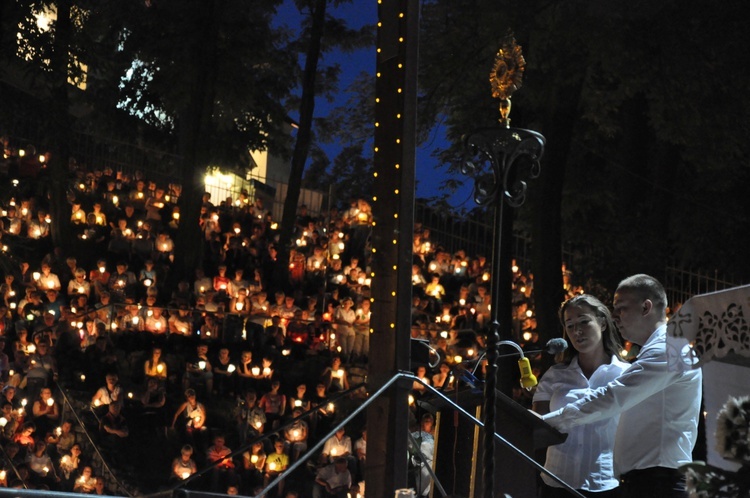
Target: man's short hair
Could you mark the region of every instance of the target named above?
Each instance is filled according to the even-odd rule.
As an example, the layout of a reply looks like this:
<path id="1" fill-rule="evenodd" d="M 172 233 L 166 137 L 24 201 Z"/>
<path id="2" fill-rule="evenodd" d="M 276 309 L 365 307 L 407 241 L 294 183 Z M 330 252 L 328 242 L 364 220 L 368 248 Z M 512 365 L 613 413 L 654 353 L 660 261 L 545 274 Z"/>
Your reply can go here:
<path id="1" fill-rule="evenodd" d="M 617 288 L 617 292 L 629 292 L 634 294 L 640 299 L 644 300 L 649 299 L 653 304 L 655 309 L 661 312 L 665 312 L 668 304 L 667 296 L 663 286 L 657 279 L 645 274 L 636 274 L 621 281 Z"/>

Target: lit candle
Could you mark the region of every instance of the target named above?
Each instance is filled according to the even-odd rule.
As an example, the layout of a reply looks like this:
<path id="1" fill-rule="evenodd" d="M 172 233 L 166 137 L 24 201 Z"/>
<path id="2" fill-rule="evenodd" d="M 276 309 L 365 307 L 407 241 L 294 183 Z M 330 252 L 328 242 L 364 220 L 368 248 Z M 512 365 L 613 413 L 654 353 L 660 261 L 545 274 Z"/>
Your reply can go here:
<path id="1" fill-rule="evenodd" d="M 164 369 L 164 365 L 160 363 L 156 366 L 157 373 L 161 374 L 162 373 Z"/>
<path id="2" fill-rule="evenodd" d="M 236 369 L 235 365 L 231 364 L 229 364 L 227 368 L 227 372 L 231 374 L 232 373 L 233 373 Z"/>
<path id="3" fill-rule="evenodd" d="M 276 468 L 276 463 L 274 462 L 270 462 L 269 465 L 269 470 L 274 471 Z"/>
<path id="4" fill-rule="evenodd" d="M 184 479 L 186 479 L 190 476 L 190 472 L 186 472 L 188 471 L 181 473 L 181 477 Z"/>
<path id="5" fill-rule="evenodd" d="M 202 360 L 198 362 L 199 369 L 204 370 L 206 367 L 206 362 Z"/>
<path id="6" fill-rule="evenodd" d="M 265 376 L 269 376 L 271 373 L 271 369 L 269 367 L 265 367 L 264 369 L 263 367 L 263 375 Z"/>
<path id="7" fill-rule="evenodd" d="M 55 401 L 53 398 L 48 398 L 46 402 L 46 404 L 50 407 L 54 405 Z"/>
<path id="8" fill-rule="evenodd" d="M 301 407 L 302 405 L 302 400 L 298 399 L 294 401 L 294 407 Z"/>
<path id="9" fill-rule="evenodd" d="M 260 368 L 258 367 L 252 367 L 251 371 L 252 375 L 257 376 L 260 374 Z"/>
<path id="10" fill-rule="evenodd" d="M 258 455 L 251 455 L 250 461 L 254 464 L 258 462 Z"/>
<path id="11" fill-rule="evenodd" d="M 254 424 L 257 429 L 260 429 L 262 425 L 263 424 L 259 421 L 256 421 Z"/>

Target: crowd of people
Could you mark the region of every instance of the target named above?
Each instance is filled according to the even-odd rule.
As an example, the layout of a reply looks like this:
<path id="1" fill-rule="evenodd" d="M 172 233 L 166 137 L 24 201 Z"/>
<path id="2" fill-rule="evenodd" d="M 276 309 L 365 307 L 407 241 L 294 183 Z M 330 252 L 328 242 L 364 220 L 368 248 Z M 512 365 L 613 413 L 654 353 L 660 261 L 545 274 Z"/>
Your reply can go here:
<path id="1" fill-rule="evenodd" d="M 70 217 L 75 249 L 68 254 L 51 244 L 49 210 L 34 178 L 17 182 L 2 200 L 2 249 L 5 279 L 0 287 L 0 336 L 6 356 L 0 359 L 1 379 L 5 387 L 4 446 L 14 469 L 6 468 L 0 484 L 73 490 L 79 481 L 89 483 L 84 492 L 95 492 L 101 477 L 82 478 L 87 467 L 79 463 L 66 474 L 61 462 L 71 462 L 74 441 L 59 445 L 59 433 L 69 434 L 74 421 L 60 421 L 58 386 L 90 393 L 87 403 L 95 419 L 98 445 L 116 450 L 135 435 L 159 426 L 180 446 L 168 481 L 175 483 L 214 463 L 203 488 L 226 492 L 225 483 L 247 495 L 263 487 L 330 430 L 339 412 L 328 399 L 355 386 L 351 377 L 365 369 L 369 350 L 371 304 L 367 263 L 372 212 L 366 200 L 357 199 L 320 217 L 300 206 L 286 272 L 279 272 L 277 224 L 260 197 L 253 198 L 245 191 L 214 204 L 209 193 L 204 194 L 200 220 L 204 260 L 192 279 L 169 285 L 179 213 L 180 186 L 106 168 L 90 171 L 73 166 L 69 185 Z M 415 364 L 415 374 L 438 389 L 452 384 L 451 366 L 478 359 L 490 311 L 489 274 L 486 257 L 446 251 L 426 227 L 415 226 L 411 337 L 429 341 L 443 360 L 439 365 Z M 366 433 L 360 426 L 344 437 L 350 442 L 315 458 L 317 472 L 343 480 L 336 470 L 344 457 L 351 485 L 362 488 Z M 514 335 L 532 348 L 538 339 L 533 311 L 533 279 L 514 265 Z M 231 458 L 227 443 L 241 447 L 263 435 L 272 433 L 263 443 Z M 212 408 L 231 405 L 231 420 L 212 420 Z M 31 463 L 39 443 L 39 453 L 50 459 L 42 467 Z M 344 397 L 355 405 L 362 388 Z M 415 383 L 414 396 L 420 396 L 425 388 Z M 323 495 L 340 486 L 323 486 Z M 300 379 L 302 370 L 312 374 Z"/>

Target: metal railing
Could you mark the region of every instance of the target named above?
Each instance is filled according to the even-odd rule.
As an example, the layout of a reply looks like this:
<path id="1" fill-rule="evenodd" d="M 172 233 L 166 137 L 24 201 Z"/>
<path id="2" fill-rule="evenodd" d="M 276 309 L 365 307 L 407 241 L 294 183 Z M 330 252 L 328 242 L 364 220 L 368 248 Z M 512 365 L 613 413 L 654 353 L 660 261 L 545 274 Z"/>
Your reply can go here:
<path id="1" fill-rule="evenodd" d="M 304 464 L 323 447 L 327 439 L 351 422 L 373 402 L 388 391 L 397 381 L 404 380 L 420 383 L 431 393 L 450 406 L 462 417 L 480 428 L 484 428 L 484 424 L 444 394 L 410 372 L 398 372 L 374 393 L 370 394 L 364 402 L 344 418 L 313 446 L 309 449 L 296 461 L 265 486 L 254 498 L 262 497 Z M 547 475 L 569 492 L 573 497 L 584 498 L 581 494 L 560 478 L 545 468 L 498 433 L 494 433 L 495 440 L 507 448 L 522 460 L 540 472 Z M 182 495 L 188 498 L 208 497 L 215 494 L 182 489 Z M 323 405 L 318 405 L 279 428 L 277 432 L 314 412 Z M 271 436 L 265 435 L 231 454 L 230 457 L 240 455 L 255 443 Z M 430 471 L 431 476 L 434 480 L 438 492 L 444 497 L 448 496 L 434 472 Z M 204 474 L 220 463 L 219 462 L 195 474 L 191 478 Z M 340 396 L 362 387 L 357 386 L 339 394 Z M 154 498 L 164 496 L 163 492 L 148 496 Z M 173 487 L 173 491 L 185 485 L 188 481 Z M 423 461 L 427 461 L 423 454 L 418 450 Z"/>
<path id="2" fill-rule="evenodd" d="M 669 265 L 665 270 L 665 275 L 663 284 L 667 294 L 669 306 L 674 310 L 687 300 L 693 296 L 722 290 L 746 284 L 749 282 L 733 277 L 727 277 L 716 271 L 687 270 Z"/>
<path id="3" fill-rule="evenodd" d="M 58 384 L 58 393 L 62 396 L 63 400 L 62 420 L 69 418 L 68 413 L 75 420 L 80 433 L 84 436 L 84 446 L 94 451 L 92 465 L 99 474 L 106 478 L 108 490 L 115 489 L 124 493 L 124 496 L 131 497 L 135 495 L 124 485 L 120 481 L 107 463 L 105 458 L 100 451 L 98 446 L 93 440 L 73 403 L 65 390 Z"/>

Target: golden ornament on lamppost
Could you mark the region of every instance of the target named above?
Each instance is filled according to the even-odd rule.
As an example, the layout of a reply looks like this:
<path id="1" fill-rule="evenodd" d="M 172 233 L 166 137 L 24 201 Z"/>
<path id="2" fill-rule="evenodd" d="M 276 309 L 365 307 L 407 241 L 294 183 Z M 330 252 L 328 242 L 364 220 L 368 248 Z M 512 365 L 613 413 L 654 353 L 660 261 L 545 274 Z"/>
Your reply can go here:
<path id="1" fill-rule="evenodd" d="M 511 108 L 510 98 L 513 92 L 521 88 L 526 63 L 522 53 L 522 49 L 517 43 L 512 33 L 508 33 L 504 41 L 495 58 L 495 62 L 492 70 L 490 74 L 490 80 L 492 91 L 492 97 L 500 99 L 499 111 L 501 116 L 499 121 L 503 126 L 510 127 L 510 120 L 509 116 Z"/>

